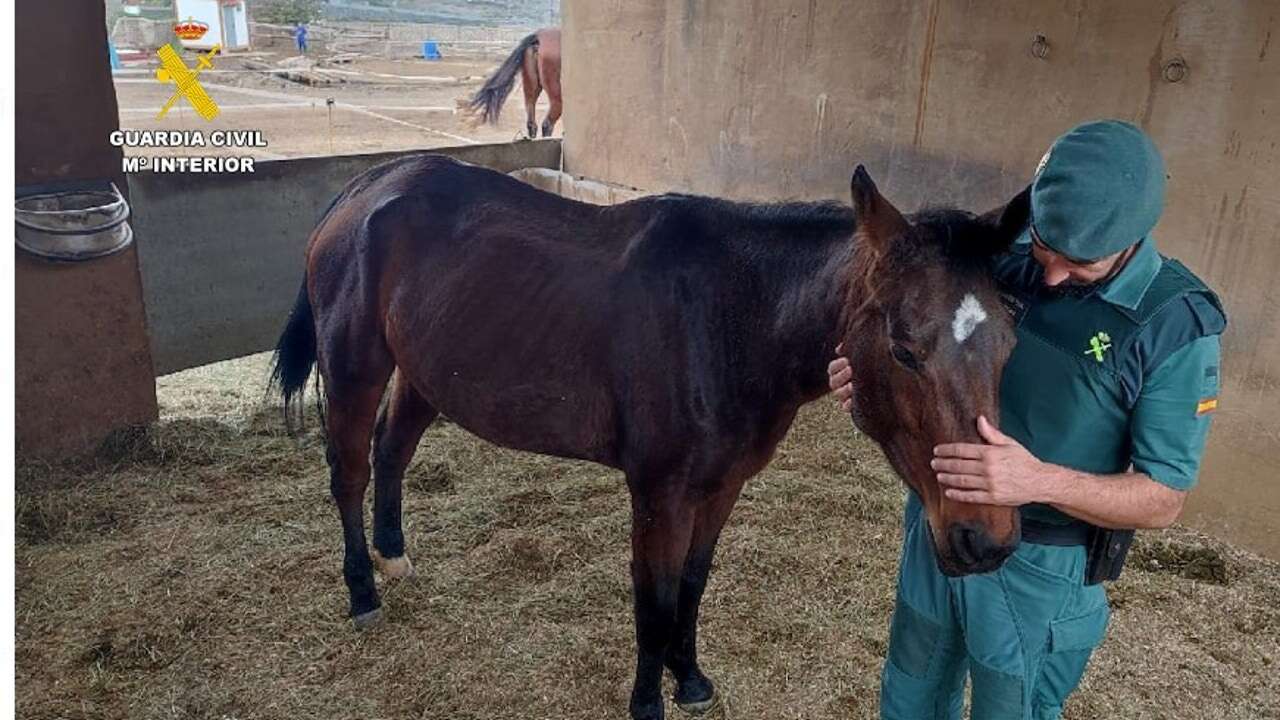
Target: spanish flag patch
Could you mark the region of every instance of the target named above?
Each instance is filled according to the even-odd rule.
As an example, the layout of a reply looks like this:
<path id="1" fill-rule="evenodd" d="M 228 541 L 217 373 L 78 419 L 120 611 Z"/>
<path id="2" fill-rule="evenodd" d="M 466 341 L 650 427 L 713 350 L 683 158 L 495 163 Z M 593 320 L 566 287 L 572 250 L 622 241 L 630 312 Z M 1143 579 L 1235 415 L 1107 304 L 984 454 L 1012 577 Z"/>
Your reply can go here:
<path id="1" fill-rule="evenodd" d="M 1197 416 L 1205 414 L 1216 410 L 1218 403 L 1218 399 L 1215 397 L 1201 400 L 1198 404 L 1196 414 Z"/>

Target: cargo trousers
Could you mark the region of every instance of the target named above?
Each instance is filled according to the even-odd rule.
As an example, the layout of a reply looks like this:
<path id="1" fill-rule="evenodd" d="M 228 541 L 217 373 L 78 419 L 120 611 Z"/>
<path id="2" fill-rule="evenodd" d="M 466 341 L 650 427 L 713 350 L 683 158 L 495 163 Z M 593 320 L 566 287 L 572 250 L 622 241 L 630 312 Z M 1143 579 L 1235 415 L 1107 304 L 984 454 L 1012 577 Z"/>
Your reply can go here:
<path id="1" fill-rule="evenodd" d="M 1084 586 L 1085 548 L 1022 543 L 1001 568 L 990 573 L 951 578 L 938 571 L 923 507 L 912 492 L 908 501 L 897 595 L 881 689 L 881 718 L 885 720 L 958 720 L 962 715 L 965 680 L 972 680 L 971 716 L 972 720 L 1056 720 L 1067 697 L 1077 687 L 1092 652 L 1104 636 L 1110 613 L 1102 584 Z"/>

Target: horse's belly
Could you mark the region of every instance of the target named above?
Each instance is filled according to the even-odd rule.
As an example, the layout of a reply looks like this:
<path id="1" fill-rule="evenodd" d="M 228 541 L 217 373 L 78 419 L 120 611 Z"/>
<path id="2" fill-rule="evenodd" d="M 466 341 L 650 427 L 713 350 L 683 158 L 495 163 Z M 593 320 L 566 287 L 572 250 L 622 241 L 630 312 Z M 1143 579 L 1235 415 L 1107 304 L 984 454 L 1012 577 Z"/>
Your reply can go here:
<path id="1" fill-rule="evenodd" d="M 487 440 L 509 448 L 616 465 L 615 434 L 613 412 L 606 399 L 596 392 L 567 387 L 566 383 L 530 381 L 493 385 L 494 378 L 468 378 L 464 372 L 435 380 L 424 389 L 429 401 L 451 419 L 467 430 Z"/>
<path id="2" fill-rule="evenodd" d="M 497 444 L 530 451 L 614 464 L 615 438 L 614 408 L 607 378 L 610 329 L 598 298 L 608 297 L 607 276 L 597 268 L 557 260 L 549 249 L 507 240 L 478 237 L 450 245 L 401 276 L 407 281 L 395 290 L 387 316 L 387 334 L 398 364 L 426 399 L 457 424 Z"/>
<path id="3" fill-rule="evenodd" d="M 583 333 L 549 333 L 536 327 L 505 327 L 495 322 L 497 315 L 488 315 L 488 322 L 462 323 L 460 315 L 445 315 L 446 319 L 424 324 L 415 332 L 406 333 L 415 341 L 393 343 L 400 348 L 396 364 L 428 402 L 462 427 L 490 441 L 506 447 L 615 465 L 616 447 L 615 407 L 601 368 L 605 350 Z"/>

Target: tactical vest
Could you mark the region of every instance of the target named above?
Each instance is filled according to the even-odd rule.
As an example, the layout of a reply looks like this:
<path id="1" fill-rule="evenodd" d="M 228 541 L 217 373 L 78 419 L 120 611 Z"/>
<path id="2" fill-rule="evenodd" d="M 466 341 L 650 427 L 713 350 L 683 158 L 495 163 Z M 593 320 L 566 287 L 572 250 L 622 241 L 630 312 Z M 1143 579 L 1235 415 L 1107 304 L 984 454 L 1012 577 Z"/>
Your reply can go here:
<path id="1" fill-rule="evenodd" d="M 1024 445 L 1041 460 L 1097 474 L 1126 472 L 1131 462 L 1130 419 L 1146 377 L 1168 357 L 1196 339 L 1223 332 L 1226 320 L 1218 297 L 1180 262 L 1165 257 L 1137 307 L 1131 310 L 1103 299 L 1097 291 L 1082 297 L 1051 295 L 1042 288 L 1042 269 L 1032 256 L 1028 245 L 1020 244 L 996 262 L 994 272 L 1017 323 L 1017 344 L 1004 371 L 1001 386 L 1001 430 Z M 1024 508 L 1024 517 L 1064 523 L 1068 517 L 1046 506 Z"/>

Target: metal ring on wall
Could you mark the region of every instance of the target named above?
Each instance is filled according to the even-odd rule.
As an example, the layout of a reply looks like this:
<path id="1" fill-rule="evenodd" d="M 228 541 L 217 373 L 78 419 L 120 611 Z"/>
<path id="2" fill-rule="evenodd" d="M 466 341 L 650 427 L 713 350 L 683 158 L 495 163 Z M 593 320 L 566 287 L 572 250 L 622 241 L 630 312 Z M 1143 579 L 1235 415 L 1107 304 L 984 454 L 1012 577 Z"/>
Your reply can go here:
<path id="1" fill-rule="evenodd" d="M 111 182 L 109 189 L 91 188 L 39 193 L 17 197 L 15 204 L 16 244 L 25 251 L 49 259 L 65 261 L 79 261 L 105 256 L 125 249 L 133 240 L 132 229 L 128 222 L 131 212 L 129 205 L 115 184 Z"/>

